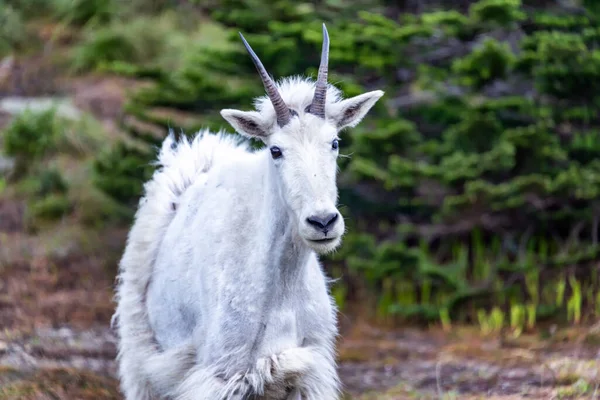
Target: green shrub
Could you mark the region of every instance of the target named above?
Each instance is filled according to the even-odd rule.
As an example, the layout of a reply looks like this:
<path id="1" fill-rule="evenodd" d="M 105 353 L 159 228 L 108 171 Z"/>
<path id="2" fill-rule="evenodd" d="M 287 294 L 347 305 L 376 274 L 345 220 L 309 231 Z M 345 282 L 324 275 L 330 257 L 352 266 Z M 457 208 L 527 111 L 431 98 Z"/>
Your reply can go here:
<path id="1" fill-rule="evenodd" d="M 499 42 L 490 38 L 486 38 L 480 46 L 473 50 L 471 54 L 461 59 L 457 59 L 453 64 L 453 70 L 460 76 L 464 78 L 464 84 L 471 85 L 480 88 L 496 79 L 501 79 L 506 77 L 514 64 L 516 59 L 510 50 L 507 44 Z"/>
<path id="2" fill-rule="evenodd" d="M 67 196 L 60 194 L 51 194 L 31 202 L 30 203 L 27 217 L 32 219 L 32 221 L 45 220 L 52 220 L 60 218 L 68 214 L 72 210 L 72 206 Z"/>
<path id="3" fill-rule="evenodd" d="M 13 156 L 34 160 L 41 157 L 52 145 L 61 128 L 56 112 L 55 108 L 40 112 L 36 112 L 29 109 L 18 115 L 4 131 L 4 147 L 7 154 Z"/>
<path id="4" fill-rule="evenodd" d="M 131 37 L 127 36 L 122 30 L 107 28 L 87 34 L 85 38 L 79 46 L 74 50 L 73 61 L 73 67 L 78 71 L 94 69 L 111 62 L 118 61 L 135 62 L 139 60 L 136 47 Z"/>
<path id="5" fill-rule="evenodd" d="M 37 17 L 47 14 L 52 11 L 52 6 L 55 2 L 51 0 L 2 0 L 0 3 L 0 9 L 9 7 L 15 10 L 21 14 L 24 18 Z"/>
<path id="6" fill-rule="evenodd" d="M 109 197 L 94 186 L 88 187 L 76 194 L 72 193 L 72 197 L 76 206 L 75 212 L 77 216 L 77 220 L 86 226 L 99 229 L 115 223 L 130 224 L 135 211 L 131 206 L 126 206 Z"/>
<path id="7" fill-rule="evenodd" d="M 156 17 L 138 17 L 131 21 L 121 20 L 99 27 L 92 27 L 85 30 L 83 38 L 72 51 L 73 68 L 77 71 L 85 71 L 109 66 L 114 63 L 120 63 L 122 69 L 124 65 L 131 64 L 144 67 L 158 67 L 169 68 L 179 61 L 176 57 L 184 51 L 188 51 L 193 42 L 190 38 L 186 37 L 186 32 L 178 30 L 176 15 L 167 13 Z"/>
<path id="8" fill-rule="evenodd" d="M 69 191 L 69 186 L 61 173 L 56 167 L 42 166 L 36 166 L 27 177 L 23 178 L 18 184 L 18 192 L 30 198 L 40 199 L 51 194 L 66 195 Z"/>
<path id="9" fill-rule="evenodd" d="M 133 204 L 142 193 L 143 183 L 151 177 L 153 169 L 150 163 L 153 160 L 151 154 L 141 151 L 133 146 L 129 146 L 122 142 L 118 142 L 112 149 L 104 151 L 95 161 L 94 166 L 94 182 L 97 187 L 112 198 L 122 203 Z"/>
<path id="10" fill-rule="evenodd" d="M 448 11 L 435 11 L 422 14 L 421 17 L 423 24 L 434 29 L 440 29 L 447 35 L 453 37 L 458 37 L 462 39 L 469 39 L 473 34 L 475 29 L 470 19 L 466 16 L 454 10 L 450 10 Z"/>
<path id="11" fill-rule="evenodd" d="M 40 172 L 38 177 L 40 184 L 37 194 L 43 196 L 47 195 L 51 193 L 65 194 L 68 190 L 68 185 L 58 171 L 54 169 L 45 169 Z"/>
<path id="12" fill-rule="evenodd" d="M 28 42 L 28 35 L 21 15 L 17 10 L 9 5 L 5 4 L 0 0 L 0 57 L 1 57 L 22 46 Z"/>
<path id="13" fill-rule="evenodd" d="M 589 49 L 580 35 L 554 32 L 538 37 L 539 41 L 537 45 L 537 63 L 533 67 L 533 74 L 540 91 L 564 98 L 593 98 L 600 91 L 599 77 L 600 79 L 600 50 Z"/>
<path id="14" fill-rule="evenodd" d="M 7 155 L 14 156 L 16 161 L 15 170 L 15 177 L 19 177 L 28 170 L 39 160 L 49 153 L 53 148 L 55 141 L 62 129 L 62 124 L 56 113 L 56 109 L 52 108 L 42 112 L 27 110 L 15 117 L 5 130 L 3 136 L 4 148 Z"/>
<path id="15" fill-rule="evenodd" d="M 52 0 L 52 5 L 57 16 L 69 24 L 77 25 L 81 26 L 89 22 L 94 22 L 100 24 L 104 24 L 111 21 L 115 16 L 118 10 L 118 4 L 116 0 Z"/>
<path id="16" fill-rule="evenodd" d="M 31 171 L 29 175 L 20 181 L 17 187 L 20 194 L 25 195 L 28 199 L 28 206 L 26 214 L 27 224 L 31 227 L 35 227 L 40 221 L 51 221 L 64 216 L 70 213 L 72 209 L 72 203 L 69 197 L 69 186 L 60 172 L 56 167 L 38 166 Z"/>
<path id="17" fill-rule="evenodd" d="M 141 14 L 146 15 L 150 15 L 157 14 L 166 10 L 175 8 L 182 5 L 182 2 L 175 0 L 116 0 L 117 7 L 119 8 L 119 13 L 127 17 L 133 18 Z M 185 13 L 186 9 L 179 11 Z M 187 5 L 184 1 L 183 6 Z"/>
<path id="18" fill-rule="evenodd" d="M 472 18 L 478 22 L 483 23 L 496 23 L 502 25 L 507 25 L 525 19 L 525 14 L 521 9 L 521 0 L 481 0 L 471 5 L 469 11 Z"/>

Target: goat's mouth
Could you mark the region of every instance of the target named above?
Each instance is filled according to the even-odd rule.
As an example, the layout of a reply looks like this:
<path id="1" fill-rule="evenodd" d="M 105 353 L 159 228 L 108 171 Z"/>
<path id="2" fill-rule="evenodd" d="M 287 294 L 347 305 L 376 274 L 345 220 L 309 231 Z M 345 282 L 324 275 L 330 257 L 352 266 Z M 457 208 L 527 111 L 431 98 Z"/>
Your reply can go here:
<path id="1" fill-rule="evenodd" d="M 320 239 L 307 239 L 311 242 L 321 244 L 326 244 L 331 243 L 337 240 L 337 238 L 324 238 Z"/>
<path id="2" fill-rule="evenodd" d="M 313 239 L 305 238 L 306 244 L 315 251 L 320 254 L 325 254 L 330 252 L 334 250 L 340 244 L 341 238 L 338 236 L 323 237 L 325 238 Z"/>

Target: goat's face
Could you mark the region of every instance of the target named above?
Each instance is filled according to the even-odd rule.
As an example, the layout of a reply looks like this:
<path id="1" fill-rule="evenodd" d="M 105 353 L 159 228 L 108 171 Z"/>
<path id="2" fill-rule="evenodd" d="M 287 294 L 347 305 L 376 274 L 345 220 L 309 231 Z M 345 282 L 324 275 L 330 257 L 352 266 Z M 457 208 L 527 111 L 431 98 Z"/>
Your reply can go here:
<path id="1" fill-rule="evenodd" d="M 229 109 L 222 110 L 221 115 L 241 134 L 247 137 L 260 139 L 266 144 L 276 171 L 280 193 L 296 220 L 300 237 L 313 249 L 319 253 L 326 253 L 334 250 L 340 243 L 345 227 L 343 219 L 336 207 L 337 199 L 336 173 L 339 141 L 338 134 L 343 128 L 356 126 L 384 93 L 380 89 L 340 101 L 339 90 L 327 85 L 327 65 L 329 46 L 327 30 L 323 25 L 324 42 L 318 78 L 315 83 L 294 79 L 284 81 L 279 87 L 272 81 L 259 59 L 242 36 L 243 41 L 259 72 L 268 96 L 257 101 L 257 111 L 247 112 Z"/>
<path id="2" fill-rule="evenodd" d="M 333 250 L 340 244 L 344 229 L 344 221 L 336 207 L 338 193 L 336 183 L 337 159 L 339 152 L 339 142 L 338 133 L 334 125 L 308 113 L 303 113 L 298 109 L 299 116 L 294 118 L 283 129 L 277 129 L 265 140 L 279 183 L 280 192 L 296 221 L 299 235 L 311 248 L 320 253 L 325 253 Z"/>
<path id="3" fill-rule="evenodd" d="M 337 158 L 339 154 L 339 131 L 348 126 L 355 126 L 383 94 L 383 91 L 374 91 L 327 105 L 326 118 L 316 116 L 306 111 L 306 107 L 291 108 L 293 117 L 282 127 L 277 126 L 274 115 L 235 110 L 227 109 L 221 111 L 222 116 L 240 133 L 248 137 L 259 138 L 265 143 L 275 170 L 281 195 L 296 219 L 299 235 L 313 249 L 319 253 L 326 253 L 332 251 L 340 244 L 345 228 L 344 221 L 336 207 L 338 193 L 336 184 L 337 166 Z M 297 83 L 296 90 L 310 90 L 309 101 L 313 90 L 309 83 Z"/>

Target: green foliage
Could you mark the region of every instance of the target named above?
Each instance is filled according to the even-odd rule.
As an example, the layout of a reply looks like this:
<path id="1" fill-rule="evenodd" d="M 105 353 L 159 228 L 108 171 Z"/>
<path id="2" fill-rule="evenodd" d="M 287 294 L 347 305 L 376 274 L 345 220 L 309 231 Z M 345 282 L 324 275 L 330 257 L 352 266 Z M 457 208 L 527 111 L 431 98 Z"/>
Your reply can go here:
<path id="1" fill-rule="evenodd" d="M 42 110 L 36 110 L 29 108 L 17 115 L 5 129 L 2 133 L 4 152 L 8 155 L 16 158 L 15 178 L 22 177 L 25 173 L 34 169 L 44 160 L 53 155 L 59 154 L 80 156 L 93 153 L 102 145 L 98 132 L 100 128 L 97 121 L 87 115 L 82 115 L 76 120 L 66 119 L 58 115 L 58 110 L 56 106 Z"/>
<path id="2" fill-rule="evenodd" d="M 22 16 L 26 18 L 33 17 L 38 17 L 44 15 L 52 10 L 52 1 L 44 0 L 2 0 L 0 3 L 0 9 L 5 8 L 11 8 L 16 11 Z"/>
<path id="3" fill-rule="evenodd" d="M 32 202 L 31 203 L 28 210 L 28 218 L 36 220 L 52 220 L 57 219 L 69 213 L 71 209 L 71 204 L 69 200 L 66 196 L 58 194 L 52 194 Z"/>
<path id="4" fill-rule="evenodd" d="M 27 42 L 28 35 L 21 15 L 18 10 L 0 0 L 0 58 L 13 50 L 22 46 Z"/>
<path id="5" fill-rule="evenodd" d="M 41 166 L 37 166 L 30 174 L 21 180 L 18 184 L 18 192 L 30 198 L 39 200 L 40 199 L 53 194 L 60 195 L 65 195 L 69 192 L 69 187 L 66 181 L 60 171 L 54 167 Z"/>
<path id="6" fill-rule="evenodd" d="M 152 19 L 137 19 L 132 22 L 117 22 L 98 29 L 90 29 L 85 32 L 84 38 L 73 51 L 73 68 L 80 71 L 99 68 L 114 62 L 124 62 L 132 64 L 143 64 L 156 59 L 166 50 L 166 33 L 161 29 L 156 29 L 156 21 Z"/>
<path id="7" fill-rule="evenodd" d="M 494 307 L 489 315 L 483 310 L 479 310 L 477 314 L 481 330 L 483 334 L 497 333 L 503 328 L 504 324 L 504 314 L 499 307 Z"/>
<path id="8" fill-rule="evenodd" d="M 35 180 L 36 181 L 35 196 L 45 196 L 49 195 L 53 193 L 58 194 L 66 194 L 68 191 L 68 186 L 66 182 L 59 172 L 55 169 L 44 169 L 40 171 Z"/>
<path id="9" fill-rule="evenodd" d="M 500 43 L 496 40 L 490 38 L 486 38 L 480 47 L 476 48 L 473 52 L 464 58 L 455 60 L 453 67 L 454 72 L 460 76 L 466 78 L 464 84 L 471 85 L 478 89 L 486 84 L 495 80 L 505 78 L 509 73 L 515 61 L 515 57 L 510 50 L 508 45 L 504 43 Z"/>
<path id="10" fill-rule="evenodd" d="M 92 69 L 100 66 L 104 63 L 115 61 L 134 61 L 136 58 L 136 50 L 134 45 L 128 37 L 124 36 L 122 32 L 107 28 L 107 29 L 91 33 L 81 44 L 80 47 L 75 50 L 73 64 L 74 68 L 78 70 Z"/>
<path id="11" fill-rule="evenodd" d="M 472 18 L 481 23 L 496 23 L 502 25 L 507 25 L 525 19 L 525 14 L 521 9 L 521 0 L 481 0 L 472 4 L 469 11 Z"/>
<path id="12" fill-rule="evenodd" d="M 268 3 L 258 0 L 225 0 L 219 2 L 219 7 L 215 7 L 211 15 L 214 19 L 227 25 L 235 26 L 247 32 L 254 32 L 263 28 L 265 21 L 292 22 L 305 17 L 310 18 L 314 12 L 314 5 L 307 2 L 292 2 L 285 0 L 278 0 Z M 207 6 L 210 1 L 200 0 L 195 1 L 201 5 Z"/>
<path id="13" fill-rule="evenodd" d="M 133 17 L 141 14 L 152 15 L 162 12 L 169 9 L 176 8 L 181 2 L 177 0 L 118 0 L 117 5 L 120 14 L 122 14 Z"/>
<path id="14" fill-rule="evenodd" d="M 118 4 L 116 0 L 52 0 L 52 5 L 57 16 L 64 20 L 67 23 L 80 26 L 90 22 L 102 24 L 109 22 L 113 18 L 117 11 Z"/>
<path id="15" fill-rule="evenodd" d="M 56 167 L 42 166 L 38 165 L 33 168 L 29 175 L 20 181 L 18 185 L 18 193 L 25 195 L 28 199 L 28 205 L 26 215 L 27 225 L 32 228 L 45 221 L 51 221 L 62 217 L 70 213 L 72 209 L 72 202 L 69 197 L 70 188 L 64 177 Z"/>
<path id="16" fill-rule="evenodd" d="M 42 158 L 53 146 L 57 137 L 61 133 L 62 126 L 56 114 L 56 109 L 52 108 L 45 111 L 39 112 L 33 111 L 29 109 L 15 117 L 11 123 L 5 130 L 3 143 L 6 154 L 15 157 L 17 162 L 17 175 L 26 171 L 32 163 Z"/>
<path id="17" fill-rule="evenodd" d="M 533 75 L 540 91 L 559 97 L 576 98 L 592 98 L 597 94 L 600 87 L 597 83 L 600 72 L 600 51 L 591 48 L 585 43 L 584 38 L 579 35 L 573 34 L 553 32 L 538 36 L 537 47 L 537 64 L 533 69 Z"/>
<path id="18" fill-rule="evenodd" d="M 133 146 L 129 146 L 123 142 L 119 142 L 114 148 L 104 151 L 96 160 L 94 166 L 94 182 L 96 186 L 115 200 L 125 203 L 133 203 L 141 195 L 142 191 L 143 183 L 150 178 L 152 171 L 150 165 L 152 159 L 150 154 L 144 152 Z"/>

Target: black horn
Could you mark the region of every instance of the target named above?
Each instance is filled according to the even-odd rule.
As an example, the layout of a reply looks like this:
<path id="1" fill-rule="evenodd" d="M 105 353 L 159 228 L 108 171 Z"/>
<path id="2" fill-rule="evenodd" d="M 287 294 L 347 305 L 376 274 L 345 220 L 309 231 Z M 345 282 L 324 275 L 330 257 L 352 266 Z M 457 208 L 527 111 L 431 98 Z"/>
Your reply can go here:
<path id="1" fill-rule="evenodd" d="M 329 36 L 325 24 L 323 24 L 323 41 L 321 58 L 315 90 L 313 99 L 309 109 L 309 112 L 324 119 L 325 117 L 325 107 L 327 90 L 328 68 L 329 44 Z"/>
<path id="2" fill-rule="evenodd" d="M 275 110 L 278 125 L 282 127 L 288 123 L 292 117 L 289 109 L 283 100 L 277 89 L 275 84 L 267 72 L 261 61 L 243 36 L 241 32 L 239 34 L 250 56 L 258 71 L 269 98 Z"/>

